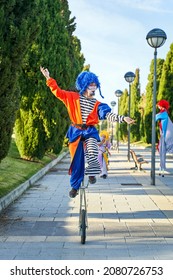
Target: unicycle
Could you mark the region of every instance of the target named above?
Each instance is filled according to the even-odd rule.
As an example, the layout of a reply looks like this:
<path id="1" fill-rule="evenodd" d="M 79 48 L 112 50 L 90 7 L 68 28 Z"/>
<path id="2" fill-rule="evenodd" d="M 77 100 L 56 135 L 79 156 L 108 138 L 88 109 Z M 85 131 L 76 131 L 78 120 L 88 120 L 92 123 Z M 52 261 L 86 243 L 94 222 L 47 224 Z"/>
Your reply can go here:
<path id="1" fill-rule="evenodd" d="M 84 183 L 84 181 L 82 181 L 81 186 L 79 191 L 80 197 L 80 201 L 79 218 L 79 233 L 81 237 L 81 244 L 85 244 L 86 238 L 86 230 L 88 226 L 87 214 L 87 210 L 86 195 L 86 191 L 85 191 L 88 186 L 88 182 L 86 186 Z"/>

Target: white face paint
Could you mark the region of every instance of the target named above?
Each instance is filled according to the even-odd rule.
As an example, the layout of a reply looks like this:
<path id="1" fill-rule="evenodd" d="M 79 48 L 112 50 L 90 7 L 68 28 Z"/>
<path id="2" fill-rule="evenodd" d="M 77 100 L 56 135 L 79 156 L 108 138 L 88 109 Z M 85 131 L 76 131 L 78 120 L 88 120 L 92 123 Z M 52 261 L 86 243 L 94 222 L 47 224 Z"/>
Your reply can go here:
<path id="1" fill-rule="evenodd" d="M 93 85 L 92 86 L 88 86 L 87 91 L 88 95 L 90 96 L 94 96 L 95 94 L 95 92 L 97 88 L 97 86 Z"/>

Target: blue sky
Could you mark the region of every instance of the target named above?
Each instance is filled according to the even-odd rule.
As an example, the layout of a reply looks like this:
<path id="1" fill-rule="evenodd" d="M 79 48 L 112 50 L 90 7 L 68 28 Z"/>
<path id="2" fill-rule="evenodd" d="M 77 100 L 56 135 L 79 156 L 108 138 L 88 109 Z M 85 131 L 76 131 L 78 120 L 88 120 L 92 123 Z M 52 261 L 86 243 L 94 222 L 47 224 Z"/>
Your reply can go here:
<path id="1" fill-rule="evenodd" d="M 158 53 L 157 57 L 165 59 L 168 51 L 173 40 L 173 0 L 84 0 L 68 0 L 71 17 L 75 16 L 76 28 L 75 35 L 81 40 L 82 52 L 86 60 L 85 64 L 90 64 L 90 71 L 94 72 L 99 77 L 102 93 L 106 98 L 102 99 L 97 92 L 96 98 L 109 104 L 113 100 L 117 101 L 114 92 L 118 89 L 125 90 L 123 89 L 130 87 L 124 78 L 124 74 L 129 71 L 135 72 L 136 68 L 140 68 L 141 88 L 143 93 L 146 87 L 150 64 L 154 56 L 154 49 L 149 46 L 146 40 L 146 36 L 151 29 L 158 28 L 164 30 L 167 35 L 167 39 L 164 45 L 158 49 Z"/>

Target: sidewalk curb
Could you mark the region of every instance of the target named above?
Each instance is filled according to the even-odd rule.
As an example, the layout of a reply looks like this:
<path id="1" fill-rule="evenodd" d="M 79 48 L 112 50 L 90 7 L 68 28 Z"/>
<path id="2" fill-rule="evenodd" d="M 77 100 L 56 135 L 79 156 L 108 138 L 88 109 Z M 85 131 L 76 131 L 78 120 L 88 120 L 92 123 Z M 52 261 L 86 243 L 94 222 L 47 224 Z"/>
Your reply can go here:
<path id="1" fill-rule="evenodd" d="M 37 181 L 42 177 L 54 166 L 66 156 L 69 152 L 69 151 L 65 152 L 64 152 L 54 160 L 52 161 L 43 168 L 40 170 L 29 179 L 20 185 L 15 189 L 5 196 L 0 199 L 0 212 L 6 208 L 20 196 L 30 187 Z"/>

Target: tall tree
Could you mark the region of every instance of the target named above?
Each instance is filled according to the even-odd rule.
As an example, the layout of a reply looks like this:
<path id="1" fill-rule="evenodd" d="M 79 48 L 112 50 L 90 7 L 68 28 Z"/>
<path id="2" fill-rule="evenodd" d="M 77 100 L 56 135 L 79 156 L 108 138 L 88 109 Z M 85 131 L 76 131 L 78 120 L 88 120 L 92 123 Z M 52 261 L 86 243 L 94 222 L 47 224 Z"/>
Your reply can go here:
<path id="1" fill-rule="evenodd" d="M 144 94 L 142 94 L 140 100 L 138 108 L 139 108 L 140 118 L 140 125 L 139 129 L 140 133 L 140 140 L 144 142 L 145 142 L 145 119 L 144 114 L 146 106 L 146 95 Z"/>
<path id="2" fill-rule="evenodd" d="M 146 88 L 146 107 L 144 113 L 144 121 L 145 139 L 146 143 L 151 143 L 152 122 L 152 117 L 153 99 L 153 86 L 154 68 L 154 60 L 151 61 L 150 69 L 150 73 L 148 76 L 148 82 Z M 157 59 L 157 70 L 156 89 L 157 89 L 156 96 L 159 89 L 160 80 L 162 72 L 164 60 L 162 59 Z"/>
<path id="3" fill-rule="evenodd" d="M 139 141 L 140 139 L 140 119 L 139 104 L 141 96 L 140 95 L 140 70 L 138 69 L 136 69 L 135 74 L 135 79 L 131 87 L 131 110 L 130 114 L 131 118 L 135 119 L 135 125 L 132 125 L 130 129 L 131 133 L 131 141 Z"/>
<path id="4" fill-rule="evenodd" d="M 56 153 L 60 152 L 69 121 L 65 106 L 55 97 L 52 94 L 45 84 L 45 80 L 38 69 L 41 64 L 49 69 L 51 77 L 55 78 L 61 88 L 68 89 L 74 87 L 76 75 L 82 70 L 84 59 L 81 50 L 80 42 L 73 34 L 75 27 L 75 18 L 70 19 L 70 12 L 68 8 L 68 2 L 65 0 L 42 0 L 40 7 L 40 15 L 41 13 L 40 24 L 41 30 L 40 34 L 33 43 L 31 48 L 25 57 L 25 63 L 22 74 L 20 78 L 20 85 L 22 92 L 22 98 L 16 121 L 15 128 L 16 141 L 21 157 L 30 159 L 37 158 L 41 159 L 44 155 L 46 151 L 51 150 Z"/>
<path id="5" fill-rule="evenodd" d="M 39 0 L 28 1 L 20 0 L 11 0 L 7 1 L 1 1 L 0 6 L 0 77 L 1 75 L 0 84 L 0 161 L 7 156 L 10 145 L 15 119 L 15 114 L 18 107 L 19 107 L 20 93 L 21 92 L 18 83 L 18 79 L 21 69 L 23 63 L 23 59 L 27 51 L 30 47 L 34 38 L 38 35 L 39 30 L 38 17 L 39 12 L 38 7 Z"/>
<path id="6" fill-rule="evenodd" d="M 173 93 L 172 95 L 173 89 L 173 42 L 170 46 L 170 49 L 168 53 L 167 54 L 165 61 L 163 65 L 162 75 L 161 76 L 159 90 L 157 100 L 165 99 L 168 101 L 169 101 L 171 107 L 170 108 L 170 116 L 173 121 Z"/>
<path id="7" fill-rule="evenodd" d="M 128 91 L 129 90 L 125 89 L 122 95 L 119 100 L 119 113 L 120 115 L 124 115 L 127 116 L 128 114 Z M 122 141 L 127 141 L 128 133 L 127 129 L 127 125 L 126 123 L 122 123 L 119 127 L 120 135 L 120 139 L 124 140 Z"/>

